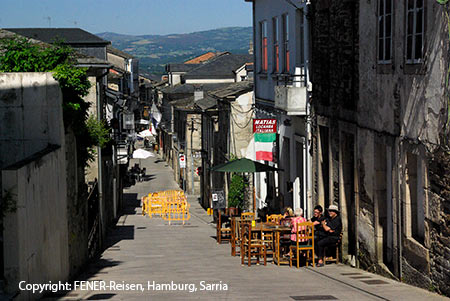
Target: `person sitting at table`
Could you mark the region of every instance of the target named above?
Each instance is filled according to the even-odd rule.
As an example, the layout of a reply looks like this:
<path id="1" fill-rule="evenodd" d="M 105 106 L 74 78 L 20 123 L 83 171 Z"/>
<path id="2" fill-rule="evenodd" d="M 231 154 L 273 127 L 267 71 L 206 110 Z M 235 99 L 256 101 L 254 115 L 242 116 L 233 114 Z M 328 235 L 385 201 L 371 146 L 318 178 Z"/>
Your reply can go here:
<path id="1" fill-rule="evenodd" d="M 342 223 L 341 219 L 339 215 L 339 211 L 338 206 L 334 205 L 329 205 L 328 212 L 330 217 L 327 219 L 322 221 L 322 226 L 326 236 L 320 239 L 319 241 L 315 242 L 315 251 L 319 259 L 317 266 L 319 267 L 323 266 L 324 252 L 326 247 L 331 246 L 335 246 L 339 239 L 340 234 L 342 230 Z"/>
<path id="2" fill-rule="evenodd" d="M 311 218 L 311 222 L 313 222 L 314 226 L 314 239 L 316 242 L 326 236 L 326 234 L 322 226 L 322 221 L 325 220 L 325 216 L 323 214 L 323 209 L 321 205 L 318 205 L 314 207 L 313 215 L 315 215 Z"/>
<path id="3" fill-rule="evenodd" d="M 297 231 L 297 225 L 298 223 L 302 223 L 307 221 L 303 216 L 303 209 L 301 208 L 297 208 L 294 213 L 295 217 L 291 218 L 291 245 L 296 245 L 296 241 L 297 239 L 296 235 Z M 307 244 L 307 241 L 305 240 L 300 240 L 299 243 L 302 244 Z"/>
<path id="4" fill-rule="evenodd" d="M 286 207 L 284 211 L 284 213 L 282 218 L 280 222 L 281 225 L 290 226 L 291 222 L 291 218 L 295 216 L 294 215 L 292 208 L 288 207 Z"/>
<path id="5" fill-rule="evenodd" d="M 284 213 L 282 218 L 280 221 L 280 226 L 291 227 L 291 224 L 292 226 L 291 220 L 294 216 L 294 214 L 292 208 L 288 207 L 284 208 Z M 286 254 L 288 250 L 291 243 L 291 234 L 283 234 L 281 237 L 280 242 L 282 250 L 283 253 Z"/>

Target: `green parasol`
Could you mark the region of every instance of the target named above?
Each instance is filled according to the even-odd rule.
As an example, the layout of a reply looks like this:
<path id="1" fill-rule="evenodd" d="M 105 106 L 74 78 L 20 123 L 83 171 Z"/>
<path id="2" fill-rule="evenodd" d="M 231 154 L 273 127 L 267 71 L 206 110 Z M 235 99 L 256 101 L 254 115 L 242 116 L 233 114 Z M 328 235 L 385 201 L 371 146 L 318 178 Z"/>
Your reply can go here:
<path id="1" fill-rule="evenodd" d="M 231 161 L 212 167 L 210 171 L 221 172 L 244 172 L 252 173 L 257 172 L 278 171 L 282 171 L 282 169 L 277 168 L 264 164 L 245 158 L 235 160 Z"/>

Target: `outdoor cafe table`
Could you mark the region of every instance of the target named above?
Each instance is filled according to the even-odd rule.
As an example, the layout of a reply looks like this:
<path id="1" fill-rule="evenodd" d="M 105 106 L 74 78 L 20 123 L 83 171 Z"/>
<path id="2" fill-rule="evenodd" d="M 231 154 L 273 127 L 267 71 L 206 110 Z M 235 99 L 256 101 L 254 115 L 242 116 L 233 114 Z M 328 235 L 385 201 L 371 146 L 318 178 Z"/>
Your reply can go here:
<path id="1" fill-rule="evenodd" d="M 274 233 L 275 241 L 274 260 L 279 266 L 281 262 L 282 263 L 289 263 L 289 261 L 282 261 L 280 249 L 280 243 L 282 234 L 291 233 L 291 228 L 289 227 L 282 226 L 271 223 L 259 223 L 252 227 L 252 231 L 256 232 L 265 233 Z M 231 244 L 232 252 L 232 256 L 235 256 L 236 243 L 234 238 L 236 237 L 235 228 L 236 227 L 232 227 L 231 232 L 232 230 L 232 239 Z M 238 217 L 232 217 L 233 223 L 234 224 L 241 219 Z"/>
<path id="2" fill-rule="evenodd" d="M 289 261 L 282 261 L 282 255 L 281 257 L 280 247 L 281 237 L 282 235 L 287 233 L 291 234 L 291 229 L 290 227 L 282 226 L 271 223 L 257 223 L 253 228 L 252 226 L 252 231 L 254 231 L 263 233 L 270 233 L 270 232 L 274 233 L 275 241 L 274 260 L 278 266 L 282 263 L 289 263 Z"/>

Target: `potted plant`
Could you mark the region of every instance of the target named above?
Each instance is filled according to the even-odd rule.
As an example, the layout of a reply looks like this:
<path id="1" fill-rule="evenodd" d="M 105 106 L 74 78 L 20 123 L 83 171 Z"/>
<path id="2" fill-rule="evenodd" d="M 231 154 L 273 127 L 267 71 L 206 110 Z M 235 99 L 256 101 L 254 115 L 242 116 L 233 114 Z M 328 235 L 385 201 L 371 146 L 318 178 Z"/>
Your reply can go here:
<path id="1" fill-rule="evenodd" d="M 228 193 L 228 211 L 231 216 L 240 214 L 238 213 L 239 209 L 242 209 L 244 203 L 245 195 L 245 184 L 243 176 L 237 174 L 233 174 L 231 178 L 231 181 Z"/>

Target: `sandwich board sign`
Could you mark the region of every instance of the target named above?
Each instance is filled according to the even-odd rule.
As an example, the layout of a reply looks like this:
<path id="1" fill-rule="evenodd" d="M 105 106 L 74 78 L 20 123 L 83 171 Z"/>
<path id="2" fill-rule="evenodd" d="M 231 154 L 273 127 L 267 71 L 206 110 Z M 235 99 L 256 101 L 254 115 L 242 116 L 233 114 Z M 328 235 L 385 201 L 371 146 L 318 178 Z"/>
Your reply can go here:
<path id="1" fill-rule="evenodd" d="M 223 190 L 219 190 L 215 191 L 212 191 L 212 208 L 215 209 L 222 209 L 226 208 L 226 204 Z"/>

